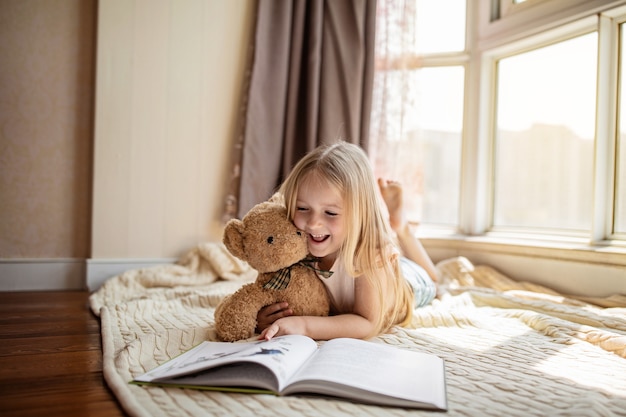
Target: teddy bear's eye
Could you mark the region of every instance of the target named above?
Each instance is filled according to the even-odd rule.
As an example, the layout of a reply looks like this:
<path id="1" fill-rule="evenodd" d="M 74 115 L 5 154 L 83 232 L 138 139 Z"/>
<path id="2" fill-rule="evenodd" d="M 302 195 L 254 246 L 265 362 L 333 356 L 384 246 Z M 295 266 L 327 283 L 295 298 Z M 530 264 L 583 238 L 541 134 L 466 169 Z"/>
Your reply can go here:
<path id="1" fill-rule="evenodd" d="M 297 231 L 297 235 L 300 236 L 302 236 L 302 232 L 301 231 Z"/>
<path id="2" fill-rule="evenodd" d="M 274 239 L 271 235 L 270 237 L 267 238 L 267 242 L 268 244 L 272 244 Z"/>

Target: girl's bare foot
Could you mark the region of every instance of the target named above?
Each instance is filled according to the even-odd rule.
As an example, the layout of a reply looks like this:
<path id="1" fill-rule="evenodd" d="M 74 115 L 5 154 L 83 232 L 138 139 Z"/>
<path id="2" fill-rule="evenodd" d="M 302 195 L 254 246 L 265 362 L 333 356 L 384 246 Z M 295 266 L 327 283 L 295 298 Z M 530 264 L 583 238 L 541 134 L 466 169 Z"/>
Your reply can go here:
<path id="1" fill-rule="evenodd" d="M 379 178 L 378 181 L 379 188 L 383 199 L 387 207 L 389 214 L 389 220 L 391 228 L 395 231 L 398 231 L 406 225 L 406 220 L 404 216 L 403 203 L 403 192 L 401 184 L 396 181 Z"/>

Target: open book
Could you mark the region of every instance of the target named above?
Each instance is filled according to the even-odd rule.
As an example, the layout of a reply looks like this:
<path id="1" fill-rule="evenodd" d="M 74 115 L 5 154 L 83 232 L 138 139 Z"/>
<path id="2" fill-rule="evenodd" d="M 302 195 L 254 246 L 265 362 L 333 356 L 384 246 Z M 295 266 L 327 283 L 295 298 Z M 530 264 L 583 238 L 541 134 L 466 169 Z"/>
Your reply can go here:
<path id="1" fill-rule="evenodd" d="M 305 336 L 292 335 L 278 337 L 268 341 L 245 342 L 240 343 L 203 342 L 190 350 L 135 379 L 132 383 L 142 385 L 176 386 L 188 388 L 283 395 L 321 395 L 337 397 L 357 402 L 389 406 L 443 410 L 447 409 L 444 361 L 435 355 L 405 350 L 377 343 L 353 339 L 335 339 L 324 343 L 319 347 L 315 341 Z"/>

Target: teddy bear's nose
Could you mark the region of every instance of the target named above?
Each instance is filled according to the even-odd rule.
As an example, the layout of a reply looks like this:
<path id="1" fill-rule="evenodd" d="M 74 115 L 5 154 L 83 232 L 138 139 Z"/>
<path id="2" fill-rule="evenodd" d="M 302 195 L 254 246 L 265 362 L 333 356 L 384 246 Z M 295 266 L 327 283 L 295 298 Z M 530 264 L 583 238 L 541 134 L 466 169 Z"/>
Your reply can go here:
<path id="1" fill-rule="evenodd" d="M 273 237 L 271 236 L 267 238 L 267 242 L 268 244 L 272 244 L 273 242 Z"/>

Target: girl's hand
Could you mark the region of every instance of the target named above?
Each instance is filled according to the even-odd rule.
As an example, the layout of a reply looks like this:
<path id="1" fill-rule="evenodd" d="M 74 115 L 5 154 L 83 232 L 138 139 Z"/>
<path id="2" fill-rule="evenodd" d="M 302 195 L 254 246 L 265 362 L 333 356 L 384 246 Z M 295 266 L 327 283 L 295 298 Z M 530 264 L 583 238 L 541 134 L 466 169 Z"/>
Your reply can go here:
<path id="1" fill-rule="evenodd" d="M 277 320 L 281 318 L 291 316 L 293 313 L 286 302 L 281 302 L 266 306 L 259 310 L 257 314 L 257 325 L 256 332 L 258 333 L 262 332 L 275 322 Z"/>
<path id="2" fill-rule="evenodd" d="M 294 316 L 279 319 L 275 321 L 261 332 L 258 340 L 269 340 L 274 337 L 291 334 L 296 334 L 305 335 L 305 324 L 301 317 Z"/>

